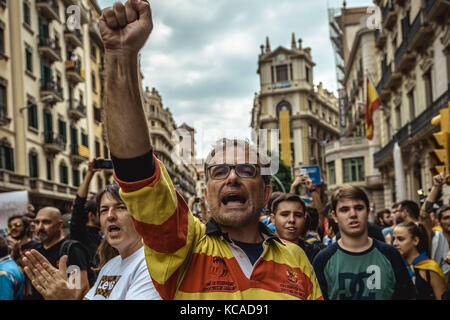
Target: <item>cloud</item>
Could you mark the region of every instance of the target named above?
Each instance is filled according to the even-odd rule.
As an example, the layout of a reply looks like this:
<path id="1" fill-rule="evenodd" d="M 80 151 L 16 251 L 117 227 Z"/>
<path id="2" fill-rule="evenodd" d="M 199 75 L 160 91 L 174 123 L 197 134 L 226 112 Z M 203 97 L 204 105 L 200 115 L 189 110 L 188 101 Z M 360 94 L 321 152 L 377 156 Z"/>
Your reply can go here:
<path id="1" fill-rule="evenodd" d="M 151 2 L 155 28 L 142 52 L 141 63 L 144 76 L 143 86 L 155 87 L 162 96 L 164 105 L 171 110 L 175 122 L 179 125 L 184 122 L 196 129 L 196 147 L 200 155 L 205 154 L 211 144 L 205 141 L 221 132 L 229 131 L 228 135 L 250 137 L 250 122 L 254 93 L 259 91 L 259 78 L 256 72 L 260 47 L 268 36 L 273 50 L 279 46 L 290 48 L 292 32 L 303 40 L 302 47 L 311 47 L 313 60 L 316 64 L 314 71 L 314 81 L 316 85 L 321 81 L 326 90 L 336 91 L 336 78 L 333 52 L 329 38 L 327 5 L 342 6 L 342 0 L 243 0 L 170 0 Z M 374 5 L 371 0 L 348 0 L 348 6 Z M 98 0 L 100 7 L 112 6 L 114 0 Z"/>

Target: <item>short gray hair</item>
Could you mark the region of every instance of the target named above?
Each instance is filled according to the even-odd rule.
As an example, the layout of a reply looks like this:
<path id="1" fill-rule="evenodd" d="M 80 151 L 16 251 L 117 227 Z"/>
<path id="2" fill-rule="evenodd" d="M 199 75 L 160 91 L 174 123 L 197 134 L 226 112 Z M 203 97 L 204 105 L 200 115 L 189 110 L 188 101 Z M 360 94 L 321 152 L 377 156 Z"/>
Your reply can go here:
<path id="1" fill-rule="evenodd" d="M 210 163 L 218 151 L 222 151 L 225 155 L 226 148 L 232 146 L 233 148 L 237 148 L 242 149 L 248 153 L 250 158 L 250 154 L 253 153 L 256 155 L 257 164 L 261 167 L 270 167 L 270 158 L 264 153 L 260 153 L 258 150 L 258 145 L 253 144 L 248 141 L 248 139 L 241 139 L 235 138 L 233 139 L 223 138 L 216 141 L 207 157 L 205 162 L 204 167 L 206 182 L 208 181 L 208 174 L 207 170 Z M 270 185 L 271 181 L 271 175 L 261 175 L 265 185 Z"/>

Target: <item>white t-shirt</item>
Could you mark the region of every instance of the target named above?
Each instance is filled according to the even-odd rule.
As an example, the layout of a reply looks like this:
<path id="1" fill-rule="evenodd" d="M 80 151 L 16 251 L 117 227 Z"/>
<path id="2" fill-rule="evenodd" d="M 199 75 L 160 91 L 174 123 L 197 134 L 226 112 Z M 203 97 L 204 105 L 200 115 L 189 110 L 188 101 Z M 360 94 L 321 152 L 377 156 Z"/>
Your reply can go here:
<path id="1" fill-rule="evenodd" d="M 100 271 L 94 286 L 90 289 L 85 298 L 91 300 L 162 300 L 155 288 L 147 268 L 143 246 L 134 253 L 123 261 L 120 255 L 115 257 L 106 263 Z"/>

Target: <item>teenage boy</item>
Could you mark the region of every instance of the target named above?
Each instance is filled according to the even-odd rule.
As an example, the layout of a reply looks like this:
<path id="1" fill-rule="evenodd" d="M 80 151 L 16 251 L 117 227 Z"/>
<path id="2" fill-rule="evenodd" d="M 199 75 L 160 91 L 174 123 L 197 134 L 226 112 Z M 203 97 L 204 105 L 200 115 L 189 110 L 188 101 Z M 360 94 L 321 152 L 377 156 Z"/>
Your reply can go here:
<path id="1" fill-rule="evenodd" d="M 284 240 L 298 244 L 305 252 L 311 263 L 316 255 L 320 251 L 320 247 L 315 244 L 308 243 L 305 239 L 306 234 L 309 228 L 308 226 L 310 223 L 305 204 L 299 196 L 294 194 L 282 194 L 275 199 L 272 205 L 272 209 L 270 215 L 271 222 L 275 227 L 277 235 L 283 240 Z"/>
<path id="2" fill-rule="evenodd" d="M 409 276 L 408 272 L 400 254 L 395 248 L 368 236 L 368 229 L 369 199 L 362 189 L 349 185 L 345 185 L 334 192 L 331 200 L 332 210 L 332 218 L 338 223 L 341 235 L 340 239 L 335 243 L 322 250 L 314 259 L 313 264 L 324 298 L 332 300 L 374 300 L 409 299 L 414 298 L 414 286 Z"/>

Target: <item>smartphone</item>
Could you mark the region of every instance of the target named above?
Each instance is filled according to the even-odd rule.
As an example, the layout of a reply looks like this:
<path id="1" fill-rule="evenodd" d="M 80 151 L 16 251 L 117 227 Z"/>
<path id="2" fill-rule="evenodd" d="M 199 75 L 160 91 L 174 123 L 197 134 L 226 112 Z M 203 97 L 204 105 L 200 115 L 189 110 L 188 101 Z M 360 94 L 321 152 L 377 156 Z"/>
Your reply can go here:
<path id="1" fill-rule="evenodd" d="M 108 159 L 104 159 L 106 160 L 94 160 L 94 168 L 97 169 L 113 169 L 113 165 L 112 160 Z"/>
<path id="2" fill-rule="evenodd" d="M 304 177 L 307 173 L 307 170 L 302 168 L 301 170 L 300 168 L 299 174 L 302 174 Z"/>

